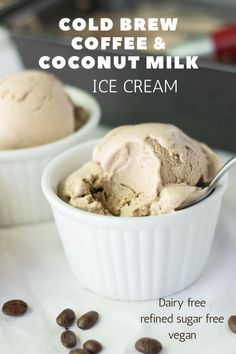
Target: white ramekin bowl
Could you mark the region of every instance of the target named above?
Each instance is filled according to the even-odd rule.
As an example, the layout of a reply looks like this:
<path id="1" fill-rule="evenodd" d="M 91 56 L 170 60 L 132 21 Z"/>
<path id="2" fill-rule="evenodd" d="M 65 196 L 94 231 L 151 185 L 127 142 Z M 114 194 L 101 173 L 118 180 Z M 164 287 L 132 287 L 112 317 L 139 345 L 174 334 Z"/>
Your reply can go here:
<path id="1" fill-rule="evenodd" d="M 89 94 L 83 90 L 68 86 L 66 86 L 66 90 L 76 104 L 80 105 L 87 109 L 90 113 L 89 119 L 82 128 L 69 136 L 51 143 L 35 147 L 23 149 L 11 150 L 0 150 L 0 227 L 5 227 L 20 224 L 38 222 L 50 219 L 52 216 L 51 211 L 43 195 L 41 188 L 41 179 L 43 170 L 51 159 L 67 149 L 93 137 L 100 118 L 101 112 L 100 107 L 96 100 Z"/>
<path id="2" fill-rule="evenodd" d="M 202 271 L 207 260 L 212 242 L 222 198 L 227 182 L 227 178 L 223 179 L 214 192 L 202 202 L 184 210 L 164 215 L 147 217 L 117 217 L 97 215 L 74 208 L 59 199 L 56 193 L 59 182 L 91 158 L 93 148 L 97 142 L 93 141 L 82 144 L 60 155 L 49 164 L 44 173 L 42 181 L 43 191 L 51 206 L 67 258 L 74 273 L 84 287 L 102 295 L 123 300 L 147 300 L 169 295 L 182 290 L 196 280 Z"/>

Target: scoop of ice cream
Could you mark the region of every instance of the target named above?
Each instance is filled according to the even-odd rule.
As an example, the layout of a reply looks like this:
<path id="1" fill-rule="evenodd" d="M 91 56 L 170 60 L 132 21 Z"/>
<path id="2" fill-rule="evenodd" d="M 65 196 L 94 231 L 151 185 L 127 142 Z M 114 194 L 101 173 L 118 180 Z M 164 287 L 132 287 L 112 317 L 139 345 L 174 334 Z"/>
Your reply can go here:
<path id="1" fill-rule="evenodd" d="M 114 177 L 116 181 L 132 188 L 137 192 L 142 193 L 148 196 L 157 196 L 164 185 L 173 184 L 185 183 L 191 186 L 195 186 L 199 183 L 208 181 L 215 173 L 218 168 L 218 159 L 213 160 L 214 152 L 210 153 L 210 149 L 194 140 L 189 137 L 176 127 L 172 125 L 166 124 L 151 123 L 137 125 L 123 126 L 113 130 L 94 148 L 93 159 L 101 165 L 103 169 L 110 177 Z"/>
<path id="2" fill-rule="evenodd" d="M 87 163 L 61 183 L 58 194 L 71 205 L 81 209 L 105 215 L 126 216 L 143 216 L 164 214 L 175 210 L 183 204 L 199 196 L 202 192 L 201 183 L 208 181 L 214 176 L 220 165 L 217 155 L 205 145 L 200 143 L 184 134 L 181 130 L 172 125 L 152 123 L 130 126 L 124 126 L 113 130 L 109 133 L 98 143 L 93 152 L 93 160 Z"/>
<path id="3" fill-rule="evenodd" d="M 62 138 L 74 132 L 75 128 L 74 107 L 71 101 L 65 92 L 62 83 L 53 75 L 39 71 L 28 70 L 12 75 L 0 80 L 0 109 L 1 113 L 0 118 L 0 149 L 13 149 L 30 147 L 45 144 Z"/>

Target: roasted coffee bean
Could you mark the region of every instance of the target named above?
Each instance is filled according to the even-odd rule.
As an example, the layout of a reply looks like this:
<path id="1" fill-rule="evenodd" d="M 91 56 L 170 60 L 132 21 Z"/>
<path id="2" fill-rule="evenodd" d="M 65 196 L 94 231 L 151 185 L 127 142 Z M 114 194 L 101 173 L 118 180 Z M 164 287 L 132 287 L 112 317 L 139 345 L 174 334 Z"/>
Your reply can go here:
<path id="1" fill-rule="evenodd" d="M 61 341 L 63 345 L 67 348 L 73 348 L 77 343 L 77 341 L 75 333 L 69 330 L 64 331 L 61 335 Z"/>
<path id="2" fill-rule="evenodd" d="M 162 346 L 160 342 L 154 339 L 145 337 L 144 338 L 140 338 L 135 344 L 135 348 L 140 352 L 147 354 L 155 354 L 159 353 L 162 349 Z"/>
<path id="3" fill-rule="evenodd" d="M 89 340 L 87 341 L 83 344 L 83 348 L 89 352 L 89 353 L 94 354 L 99 353 L 102 349 L 102 345 L 98 342 L 95 340 Z"/>
<path id="4" fill-rule="evenodd" d="M 7 315 L 12 316 L 19 316 L 23 315 L 27 312 L 28 308 L 28 306 L 24 301 L 20 300 L 12 300 L 5 303 L 2 308 L 2 312 Z"/>
<path id="5" fill-rule="evenodd" d="M 56 321 L 58 325 L 67 329 L 74 323 L 75 319 L 75 314 L 73 310 L 69 309 L 65 309 L 57 316 Z"/>
<path id="6" fill-rule="evenodd" d="M 74 349 L 70 351 L 69 354 L 91 354 L 89 352 L 83 349 Z"/>
<path id="7" fill-rule="evenodd" d="M 91 311 L 86 313 L 79 318 L 77 322 L 78 327 L 82 329 L 89 329 L 95 325 L 99 317 L 99 314 L 95 311 Z"/>
<path id="8" fill-rule="evenodd" d="M 236 315 L 232 315 L 228 320 L 228 325 L 232 332 L 236 333 Z"/>

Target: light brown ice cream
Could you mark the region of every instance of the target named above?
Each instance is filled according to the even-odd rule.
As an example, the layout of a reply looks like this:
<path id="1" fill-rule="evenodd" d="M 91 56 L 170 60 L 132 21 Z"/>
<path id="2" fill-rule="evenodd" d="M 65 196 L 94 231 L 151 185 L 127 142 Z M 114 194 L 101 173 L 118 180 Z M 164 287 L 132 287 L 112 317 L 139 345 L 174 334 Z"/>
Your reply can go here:
<path id="1" fill-rule="evenodd" d="M 215 174 L 219 168 L 220 163 L 217 155 L 206 146 L 189 137 L 176 127 L 168 124 L 149 123 L 137 125 L 123 126 L 115 129 L 108 133 L 95 148 L 93 154 L 93 160 L 71 175 L 60 185 L 59 194 L 64 200 L 73 206 L 85 210 L 105 215 L 128 216 L 142 216 L 163 214 L 173 211 L 183 203 L 196 197 L 201 191 L 201 184 L 210 180 Z"/>
<path id="2" fill-rule="evenodd" d="M 63 84 L 53 75 L 39 71 L 28 70 L 12 75 L 0 80 L 0 149 L 10 149 L 25 148 L 45 144 L 62 138 L 74 132 L 75 128 L 74 106 L 64 90 Z"/>
<path id="3" fill-rule="evenodd" d="M 67 202 L 71 205 L 77 208 L 100 214 L 110 214 L 100 199 L 96 195 L 103 191 L 103 186 L 105 182 L 105 178 L 104 173 L 100 165 L 93 161 L 90 161 L 85 164 L 78 170 L 69 176 L 59 187 L 59 194 L 63 200 Z"/>

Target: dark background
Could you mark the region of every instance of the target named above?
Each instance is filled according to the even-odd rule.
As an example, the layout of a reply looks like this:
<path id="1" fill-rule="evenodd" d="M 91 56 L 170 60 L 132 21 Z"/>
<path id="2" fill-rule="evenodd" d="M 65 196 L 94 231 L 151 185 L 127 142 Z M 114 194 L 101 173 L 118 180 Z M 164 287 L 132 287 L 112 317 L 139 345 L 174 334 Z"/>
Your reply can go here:
<path id="1" fill-rule="evenodd" d="M 80 69 L 76 71 L 70 69 L 54 70 L 54 73 L 67 83 L 77 86 L 92 92 L 92 79 L 116 79 L 121 83 L 127 79 L 157 79 L 162 80 L 167 79 L 171 82 L 178 78 L 178 93 L 132 94 L 122 93 L 120 89 L 118 94 L 95 94 L 102 107 L 102 123 L 110 125 L 115 125 L 153 121 L 170 122 L 175 124 L 193 136 L 215 147 L 229 150 L 236 151 L 236 141 L 234 133 L 236 129 L 236 66 L 232 64 L 219 63 L 204 58 L 199 60 L 200 70 L 145 70 L 144 59 L 139 66 L 139 70 L 90 70 Z M 60 37 L 50 32 L 49 28 L 57 27 L 58 18 L 69 16 L 74 17 L 81 15 L 92 16 L 94 11 L 108 9 L 119 16 L 118 10 L 132 11 L 132 6 L 137 5 L 134 0 L 126 2 L 122 1 L 112 1 L 104 0 L 87 2 L 87 6 L 80 8 L 82 2 L 64 1 L 42 1 L 29 1 L 27 5 L 16 9 L 3 16 L 1 21 L 10 29 L 12 37 L 16 44 L 26 68 L 38 68 L 38 59 L 45 54 L 51 56 L 62 55 L 66 58 L 72 55 L 79 55 L 70 47 L 70 41 Z M 222 12 L 230 15 L 236 12 L 236 2 L 228 7 L 226 3 L 217 5 L 211 1 L 212 5 L 205 4 L 207 11 Z M 34 22 L 35 15 L 40 17 L 40 22 L 45 24 L 46 30 L 37 29 L 37 20 Z M 28 24 L 36 23 L 36 28 L 28 26 L 19 26 L 20 19 L 27 24 L 27 15 L 31 20 Z M 195 10 L 197 5 L 193 2 L 189 9 Z M 80 55 L 91 55 L 91 52 L 83 51 Z M 103 54 L 98 52 L 93 52 L 94 56 Z M 150 14 L 151 18 L 156 15 Z"/>

